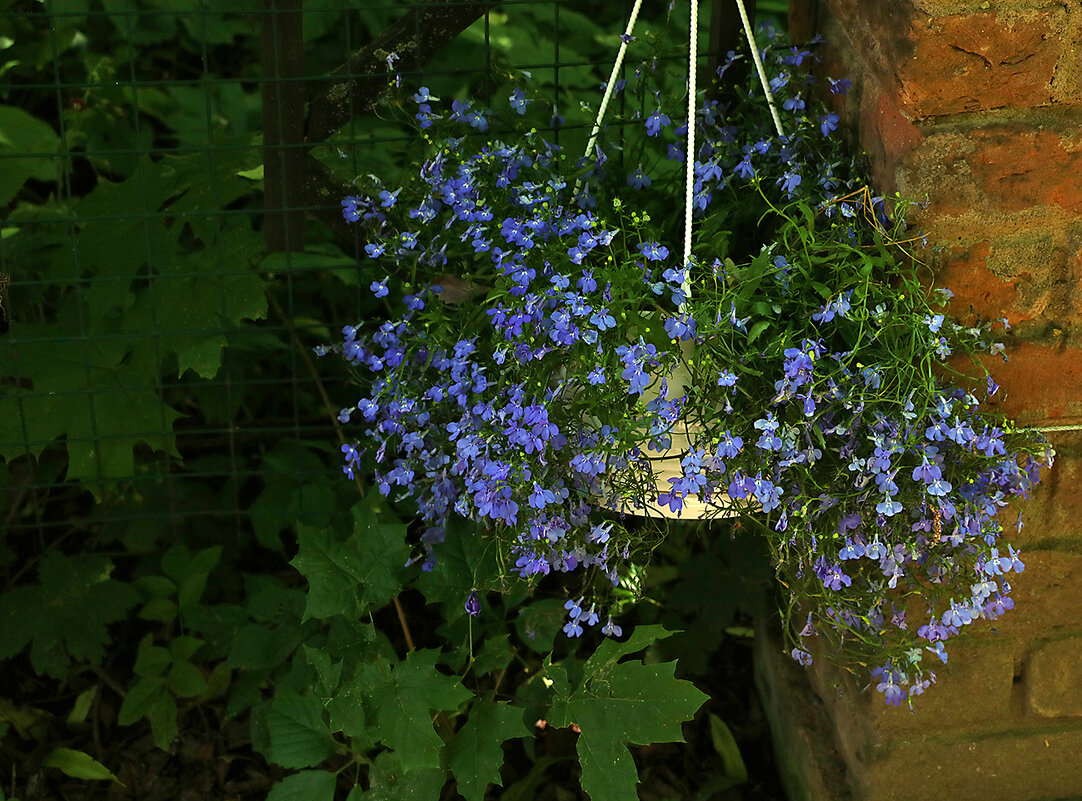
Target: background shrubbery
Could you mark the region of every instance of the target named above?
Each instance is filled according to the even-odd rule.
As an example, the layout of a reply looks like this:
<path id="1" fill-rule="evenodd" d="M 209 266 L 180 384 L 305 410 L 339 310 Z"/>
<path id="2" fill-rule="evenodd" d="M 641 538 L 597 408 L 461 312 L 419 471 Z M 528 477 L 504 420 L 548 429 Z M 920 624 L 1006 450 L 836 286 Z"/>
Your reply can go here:
<path id="1" fill-rule="evenodd" d="M 763 797 L 761 755 L 767 747 L 748 682 L 747 623 L 759 600 L 761 582 L 748 567 L 766 563 L 750 542 L 713 527 L 666 545 L 639 578 L 658 602 L 642 608 L 635 638 L 590 655 L 596 641 L 570 644 L 556 635 L 565 618 L 560 583 L 482 596 L 483 615 L 471 624 L 460 604 L 472 588 L 468 568 L 486 555 L 448 552 L 432 574 L 405 566 L 410 522 L 342 475 L 335 412 L 354 400 L 337 367 L 312 364 L 308 349 L 335 336 L 325 321 L 357 321 L 374 313 L 373 269 L 356 261 L 356 244 L 321 219 L 338 214 L 340 195 L 310 207 L 303 252 L 269 254 L 265 248 L 259 7 L 243 0 L 226 5 L 22 0 L 0 18 L 0 270 L 8 275 L 0 338 L 0 762 L 0 796 L 177 798 L 182 787 L 209 796 L 264 798 L 276 781 L 275 799 L 344 797 L 353 786 L 388 799 L 411 793 L 478 798 L 502 773 L 507 798 L 573 798 L 576 782 L 549 780 L 575 757 L 575 734 L 559 727 L 618 712 L 626 727 L 591 745 L 620 763 L 620 776 L 599 780 L 594 758 L 583 759 L 583 780 L 595 798 L 627 797 L 635 766 L 623 743 L 678 739 L 680 726 L 645 707 L 626 715 L 620 682 L 647 682 L 690 716 L 704 696 L 680 679 L 692 679 L 713 698 L 690 728 L 692 747 L 635 752 L 650 797 L 705 797 L 732 784 L 747 797 Z M 472 26 L 411 77 L 448 96 L 492 93 L 512 67 L 525 69 L 561 99 L 571 138 L 592 115 L 578 101 L 594 102 L 626 10 L 617 3 L 510 4 Z M 304 14 L 305 84 L 312 87 L 403 12 L 394 3 L 374 8 L 309 1 Z M 310 153 L 344 187 L 364 173 L 393 170 L 403 155 L 400 128 L 366 114 Z M 643 34 L 665 27 L 666 4 L 657 3 L 642 26 Z M 88 785 L 66 776 L 105 778 L 111 770 L 126 786 Z M 731 723 L 753 770 L 747 771 L 725 721 Z M 646 648 L 645 662 L 617 658 Z"/>

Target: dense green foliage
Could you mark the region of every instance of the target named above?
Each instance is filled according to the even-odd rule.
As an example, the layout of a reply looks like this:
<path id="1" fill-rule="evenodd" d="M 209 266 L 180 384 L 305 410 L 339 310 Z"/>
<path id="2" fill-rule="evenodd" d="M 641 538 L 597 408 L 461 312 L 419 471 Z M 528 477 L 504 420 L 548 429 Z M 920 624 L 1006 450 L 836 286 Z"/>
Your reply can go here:
<path id="1" fill-rule="evenodd" d="M 135 5 L 81 0 L 21 1 L 0 19 L 0 270 L 13 280 L 0 288 L 9 329 L 0 335 L 0 673 L 0 742 L 16 779 L 1 790 L 21 794 L 29 777 L 122 780 L 132 786 L 134 766 L 118 764 L 127 726 L 147 728 L 157 747 L 176 753 L 179 744 L 242 720 L 275 785 L 270 799 L 392 798 L 485 797 L 486 787 L 504 780 L 519 787 L 505 797 L 531 798 L 547 769 L 569 756 L 550 742 L 535 742 L 536 721 L 578 726 L 583 788 L 595 799 L 631 797 L 637 773 L 626 745 L 674 740 L 705 698 L 686 678 L 708 676 L 711 658 L 738 614 L 750 613 L 757 597 L 741 551 L 696 539 L 670 545 L 637 580 L 667 593 L 665 604 L 640 612 L 643 623 L 626 643 L 568 643 L 556 639 L 564 614 L 561 585 L 489 595 L 478 581 L 490 552 L 448 549 L 430 574 L 405 564 L 414 530 L 359 482 L 342 479 L 334 414 L 351 399 L 341 375 L 309 363 L 309 348 L 334 336 L 320 321 L 362 320 L 376 311 L 366 286 L 376 276 L 330 228 L 309 216 L 303 253 L 267 253 L 265 245 L 258 4 L 245 0 L 205 8 L 152 0 Z M 561 4 L 558 31 L 551 3 L 512 4 L 476 24 L 427 63 L 423 79 L 446 96 L 491 91 L 512 67 L 526 68 L 561 96 L 572 136 L 591 113 L 574 111 L 603 78 L 624 10 L 607 2 Z M 389 4 L 310 2 L 304 16 L 306 75 L 325 76 L 399 15 Z M 310 152 L 344 183 L 401 160 L 400 128 L 369 114 Z M 714 747 L 730 769 L 715 769 L 713 788 L 748 778 L 724 723 L 713 717 Z M 728 570 L 735 577 L 724 592 L 701 597 L 698 578 Z M 624 703 L 646 686 L 657 707 L 626 715 Z M 480 590 L 485 614 L 471 624 L 460 599 Z M 662 6 L 642 30 L 666 25 Z M 558 37 L 562 68 L 547 70 Z"/>

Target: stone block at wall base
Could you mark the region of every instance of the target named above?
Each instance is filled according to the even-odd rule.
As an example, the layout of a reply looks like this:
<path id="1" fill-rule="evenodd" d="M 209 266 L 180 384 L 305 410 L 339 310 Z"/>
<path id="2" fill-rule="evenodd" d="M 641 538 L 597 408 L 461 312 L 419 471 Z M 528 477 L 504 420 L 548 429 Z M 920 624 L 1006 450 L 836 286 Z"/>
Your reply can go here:
<path id="1" fill-rule="evenodd" d="M 845 776 L 845 768 L 835 744 L 833 726 L 824 705 L 811 686 L 807 672 L 793 661 L 783 649 L 778 620 L 774 617 L 757 622 L 755 642 L 755 681 L 763 708 L 770 723 L 777 768 L 789 801 L 854 801 Z"/>

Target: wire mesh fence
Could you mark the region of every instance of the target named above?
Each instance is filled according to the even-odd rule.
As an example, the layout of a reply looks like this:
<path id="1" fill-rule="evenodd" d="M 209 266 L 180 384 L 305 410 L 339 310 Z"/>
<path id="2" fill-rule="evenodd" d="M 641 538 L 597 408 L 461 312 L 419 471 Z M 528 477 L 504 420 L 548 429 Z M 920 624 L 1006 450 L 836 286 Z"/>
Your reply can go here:
<path id="1" fill-rule="evenodd" d="M 356 176 L 395 169 L 411 134 L 380 115 L 377 105 L 391 82 L 429 86 L 434 94 L 486 98 L 525 75 L 548 90 L 567 114 L 563 135 L 584 137 L 587 109 L 574 113 L 605 77 L 629 4 L 610 0 L 519 0 L 515 2 L 366 2 L 362 0 L 187 0 L 22 0 L 0 14 L 0 520 L 0 564 L 11 562 L 16 536 L 35 535 L 43 548 L 75 533 L 136 551 L 150 549 L 174 527 L 186 526 L 217 542 L 252 533 L 271 548 L 290 518 L 318 523 L 336 493 L 352 491 L 346 482 L 332 482 L 340 439 L 334 412 L 349 399 L 339 367 L 315 362 L 310 349 L 372 309 L 362 227 L 346 225 L 340 207 Z M 715 0 L 703 20 L 705 64 L 732 47 L 737 33 L 734 4 Z M 643 12 L 659 29 L 688 8 L 658 0 Z"/>

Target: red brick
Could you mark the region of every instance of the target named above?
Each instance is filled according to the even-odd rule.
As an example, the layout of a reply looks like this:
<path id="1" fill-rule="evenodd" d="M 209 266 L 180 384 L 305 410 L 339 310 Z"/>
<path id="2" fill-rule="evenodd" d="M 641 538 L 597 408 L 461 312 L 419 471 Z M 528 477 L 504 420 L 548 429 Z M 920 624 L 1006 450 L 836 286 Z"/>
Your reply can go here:
<path id="1" fill-rule="evenodd" d="M 1061 7 L 1033 11 L 1024 16 L 993 12 L 947 15 L 924 20 L 914 19 L 910 34 L 913 51 L 911 59 L 897 61 L 900 104 L 905 111 L 916 118 L 980 111 L 1008 107 L 1014 108 L 1044 106 L 1052 102 L 1051 83 L 1066 46 L 1062 33 L 1066 23 L 1066 11 Z"/>
<path id="2" fill-rule="evenodd" d="M 984 362 L 1002 390 L 999 397 L 998 410 L 1024 425 L 1082 423 L 1082 351 L 1056 344 L 1062 341 L 1063 331 L 1054 328 L 1049 334 L 1050 344 L 1034 342 L 1017 342 L 1010 344 L 1007 350 L 1009 361 L 1005 363 L 998 357 L 985 357 Z"/>
<path id="3" fill-rule="evenodd" d="M 862 93 L 860 130 L 872 167 L 872 178 L 879 192 L 891 193 L 897 189 L 897 166 L 906 156 L 923 142 L 924 137 L 920 130 L 899 109 L 891 92 L 884 91 L 876 81 L 869 79 L 864 84 Z"/>
<path id="4" fill-rule="evenodd" d="M 1066 138 L 1053 132 L 1012 126 L 997 126 L 971 132 L 969 136 L 975 146 L 975 151 L 964 158 L 972 171 L 973 179 L 994 207 L 1006 211 L 1021 211 L 1037 206 L 1059 206 L 1074 215 L 1082 215 L 1082 141 Z"/>
<path id="5" fill-rule="evenodd" d="M 1042 643 L 1028 657 L 1024 674 L 1026 704 L 1029 711 L 1045 717 L 1082 716 L 1082 637 L 1072 637 L 1061 640 Z"/>
<path id="6" fill-rule="evenodd" d="M 948 288 L 955 294 L 950 307 L 955 314 L 964 315 L 972 309 L 985 318 L 1007 317 L 1012 324 L 1030 318 L 1011 313 L 1018 297 L 1017 281 L 1001 281 L 989 272 L 987 263 L 992 244 L 988 241 L 984 241 L 965 247 L 951 247 L 942 258 L 942 265 L 935 275 L 935 285 Z"/>

